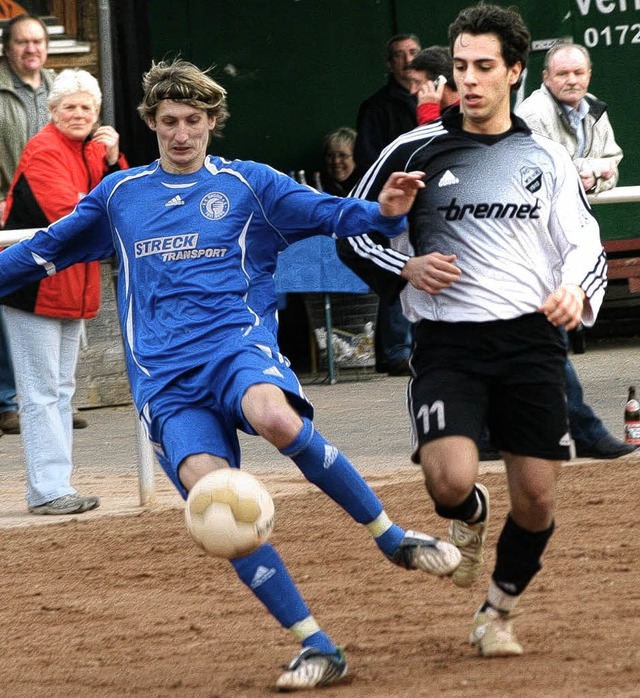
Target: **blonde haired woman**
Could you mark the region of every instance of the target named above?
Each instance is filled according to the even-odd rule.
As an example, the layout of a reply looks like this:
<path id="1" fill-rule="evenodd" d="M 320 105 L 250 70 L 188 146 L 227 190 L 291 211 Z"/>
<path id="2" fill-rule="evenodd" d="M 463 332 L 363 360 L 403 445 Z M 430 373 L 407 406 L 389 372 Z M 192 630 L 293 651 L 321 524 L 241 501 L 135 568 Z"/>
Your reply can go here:
<path id="1" fill-rule="evenodd" d="M 13 355 L 27 475 L 27 505 L 33 514 L 76 514 L 99 506 L 98 497 L 80 496 L 71 484 L 72 464 L 72 398 L 75 391 L 75 374 L 82 320 L 97 316 L 100 300 L 100 262 L 82 262 L 1 299 Z M 20 160 L 7 200 L 7 228 L 20 229 L 46 226 L 71 212 L 79 201 L 109 172 L 126 167 L 126 161 L 119 151 L 119 135 L 111 126 L 98 126 L 102 95 L 96 79 L 85 70 L 62 70 L 54 81 L 48 100 L 51 122 L 28 142 Z"/>

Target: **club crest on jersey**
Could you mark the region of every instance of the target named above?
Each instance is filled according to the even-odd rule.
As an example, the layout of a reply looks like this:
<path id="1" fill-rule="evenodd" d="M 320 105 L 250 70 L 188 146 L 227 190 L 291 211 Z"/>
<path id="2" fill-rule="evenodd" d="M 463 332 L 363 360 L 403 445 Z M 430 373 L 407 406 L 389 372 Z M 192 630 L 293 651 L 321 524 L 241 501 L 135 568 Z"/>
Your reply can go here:
<path id="1" fill-rule="evenodd" d="M 538 192 L 542 185 L 542 172 L 540 168 L 536 167 L 524 167 L 520 170 L 523 186 L 532 193 Z"/>
<path id="2" fill-rule="evenodd" d="M 228 198 L 222 192 L 210 192 L 203 197 L 200 203 L 200 211 L 203 216 L 210 220 L 219 220 L 225 217 L 229 211 L 230 205 Z"/>

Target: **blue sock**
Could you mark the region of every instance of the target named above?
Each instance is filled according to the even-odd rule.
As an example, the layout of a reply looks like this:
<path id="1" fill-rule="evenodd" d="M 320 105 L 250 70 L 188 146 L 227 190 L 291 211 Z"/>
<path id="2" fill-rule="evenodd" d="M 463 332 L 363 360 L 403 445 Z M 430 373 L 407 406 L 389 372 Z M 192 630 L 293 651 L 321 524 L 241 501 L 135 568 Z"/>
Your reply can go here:
<path id="1" fill-rule="evenodd" d="M 302 645 L 305 647 L 312 647 L 326 653 L 337 653 L 337 648 L 328 636 L 323 631 L 318 631 L 302 641 Z"/>
<path id="2" fill-rule="evenodd" d="M 309 481 L 316 485 L 347 512 L 353 519 L 362 524 L 367 524 L 376 518 L 383 510 L 382 504 L 360 474 L 342 453 L 337 448 L 326 441 L 314 428 L 310 419 L 303 418 L 303 429 L 288 447 L 281 450 L 282 454 L 290 457 Z"/>
<path id="3" fill-rule="evenodd" d="M 397 550 L 405 535 L 405 531 L 399 526 L 393 523 L 392 526 L 379 536 L 375 537 L 375 541 L 378 546 L 386 555 L 391 556 Z"/>
<path id="4" fill-rule="evenodd" d="M 404 536 L 404 530 L 390 522 L 384 513 L 382 503 L 349 460 L 334 446 L 325 440 L 323 436 L 313 428 L 313 423 L 304 417 L 302 430 L 289 446 L 280 452 L 284 455 L 290 457 L 309 481 L 316 485 L 348 513 L 358 523 L 369 525 L 382 515 L 387 523 L 381 530 L 372 532 L 379 547 L 387 555 L 393 554 Z"/>
<path id="5" fill-rule="evenodd" d="M 254 594 L 283 627 L 291 630 L 304 646 L 311 646 L 325 652 L 337 652 L 336 647 L 327 635 L 319 628 L 290 575 L 282 560 L 271 544 L 265 544 L 247 556 L 230 560 L 231 563 L 240 579 Z"/>

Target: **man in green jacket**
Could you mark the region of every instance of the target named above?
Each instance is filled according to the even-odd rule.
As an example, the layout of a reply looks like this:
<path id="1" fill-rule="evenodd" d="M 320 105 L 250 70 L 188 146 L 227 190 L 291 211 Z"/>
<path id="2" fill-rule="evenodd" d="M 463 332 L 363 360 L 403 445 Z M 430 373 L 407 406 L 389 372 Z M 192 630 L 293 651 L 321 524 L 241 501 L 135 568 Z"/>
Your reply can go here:
<path id="1" fill-rule="evenodd" d="M 4 223 L 4 202 L 20 157 L 28 139 L 37 133 L 49 120 L 47 99 L 53 78 L 53 72 L 44 68 L 48 53 L 48 39 L 45 25 L 39 18 L 25 14 L 14 18 L 7 25 L 3 33 L 3 56 L 0 60 L 0 121 L 3 125 L 0 136 L 0 220 Z"/>
<path id="2" fill-rule="evenodd" d="M 48 38 L 45 24 L 38 18 L 29 14 L 22 14 L 10 20 L 3 31 L 3 55 L 0 59 L 0 166 L 0 228 L 4 223 L 5 200 L 21 155 L 28 140 L 45 126 L 49 119 L 47 100 L 53 77 L 52 71 L 44 69 L 48 53 Z M 15 399 L 16 391 L 12 364 L 3 322 L 0 322 L 0 433 L 19 433 L 20 428 Z"/>

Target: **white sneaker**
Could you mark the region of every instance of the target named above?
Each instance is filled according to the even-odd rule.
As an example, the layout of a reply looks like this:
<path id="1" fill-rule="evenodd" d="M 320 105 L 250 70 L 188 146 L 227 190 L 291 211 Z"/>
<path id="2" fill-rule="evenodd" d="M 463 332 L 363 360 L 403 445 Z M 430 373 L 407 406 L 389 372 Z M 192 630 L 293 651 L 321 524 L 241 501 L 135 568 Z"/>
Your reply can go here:
<path id="1" fill-rule="evenodd" d="M 488 608 L 485 612 L 478 612 L 474 618 L 469 637 L 470 644 L 478 648 L 480 655 L 484 657 L 499 657 L 518 656 L 523 654 L 523 648 L 519 643 L 512 628 L 512 622 L 511 617 L 492 608 Z"/>
<path id="2" fill-rule="evenodd" d="M 343 651 L 339 648 L 337 653 L 331 654 L 310 647 L 306 647 L 285 668 L 284 672 L 276 682 L 276 688 L 280 691 L 289 691 L 302 690 L 334 684 L 346 675 L 348 667 Z"/>
<path id="3" fill-rule="evenodd" d="M 30 513 L 40 515 L 60 515 L 77 514 L 97 508 L 100 504 L 99 498 L 94 496 L 81 496 L 77 494 L 68 494 L 55 499 L 40 505 L 33 506 L 29 505 L 29 509 Z"/>
<path id="4" fill-rule="evenodd" d="M 486 515 L 484 521 L 474 524 L 469 524 L 459 520 L 452 520 L 449 526 L 449 538 L 451 543 L 457 547 L 461 554 L 461 563 L 452 575 L 453 582 L 460 587 L 470 587 L 481 574 L 484 563 L 484 548 L 487 535 L 490 510 L 490 502 L 488 490 L 482 484 L 475 484 L 483 493 L 486 504 Z"/>

